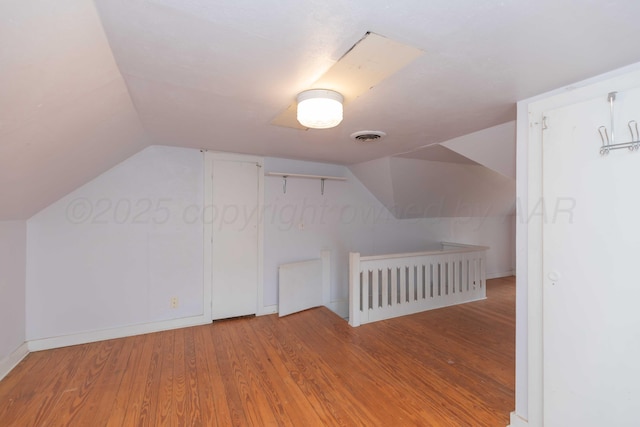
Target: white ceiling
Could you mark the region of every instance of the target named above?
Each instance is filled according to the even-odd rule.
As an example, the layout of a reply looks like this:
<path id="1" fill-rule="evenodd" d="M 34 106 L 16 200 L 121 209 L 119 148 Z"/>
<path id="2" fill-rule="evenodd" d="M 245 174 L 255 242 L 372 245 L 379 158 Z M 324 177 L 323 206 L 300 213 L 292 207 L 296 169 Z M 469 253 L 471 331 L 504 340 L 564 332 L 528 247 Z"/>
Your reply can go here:
<path id="1" fill-rule="evenodd" d="M 164 144 L 346 164 L 353 164 L 409 151 L 514 120 L 516 101 L 635 62 L 640 61 L 640 50 L 634 45 L 640 38 L 640 1 L 636 0 L 437 0 L 95 0 L 0 0 L 0 219 L 27 218 L 41 208 L 149 144 Z M 368 31 L 426 51 L 424 55 L 345 106 L 345 121 L 334 130 L 306 131 L 273 126 L 268 123 L 293 102 L 298 92 L 306 89 Z M 383 130 L 388 136 L 378 144 L 358 145 L 348 135 L 363 129 Z"/>

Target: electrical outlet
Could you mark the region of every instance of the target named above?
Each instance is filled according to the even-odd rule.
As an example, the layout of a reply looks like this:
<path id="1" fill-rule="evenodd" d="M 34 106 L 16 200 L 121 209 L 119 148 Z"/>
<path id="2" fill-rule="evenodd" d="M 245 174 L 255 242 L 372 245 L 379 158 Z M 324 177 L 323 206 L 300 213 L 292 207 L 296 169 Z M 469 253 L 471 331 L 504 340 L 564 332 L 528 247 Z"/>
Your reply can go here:
<path id="1" fill-rule="evenodd" d="M 173 309 L 178 308 L 179 302 L 178 297 L 172 297 L 170 300 L 170 307 Z"/>

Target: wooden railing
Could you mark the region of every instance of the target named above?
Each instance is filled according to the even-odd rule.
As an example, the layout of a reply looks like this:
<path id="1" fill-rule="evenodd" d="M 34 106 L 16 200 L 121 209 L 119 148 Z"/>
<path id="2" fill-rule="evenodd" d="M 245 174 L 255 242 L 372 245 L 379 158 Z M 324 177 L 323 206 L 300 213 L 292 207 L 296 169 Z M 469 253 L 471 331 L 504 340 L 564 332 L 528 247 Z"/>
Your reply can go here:
<path id="1" fill-rule="evenodd" d="M 354 327 L 363 324 L 441 307 L 479 300 L 486 298 L 486 275 L 485 270 L 486 254 L 488 247 L 442 242 L 442 250 L 436 251 L 361 257 L 359 253 L 350 253 L 349 294 L 349 324 Z"/>

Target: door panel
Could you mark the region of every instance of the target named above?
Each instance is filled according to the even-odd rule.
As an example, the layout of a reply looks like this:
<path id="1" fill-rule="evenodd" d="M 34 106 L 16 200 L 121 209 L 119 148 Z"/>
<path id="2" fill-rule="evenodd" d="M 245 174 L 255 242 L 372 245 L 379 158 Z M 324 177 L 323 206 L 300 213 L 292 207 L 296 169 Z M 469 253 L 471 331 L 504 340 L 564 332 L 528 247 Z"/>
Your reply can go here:
<path id="1" fill-rule="evenodd" d="M 213 225 L 212 258 L 212 318 L 216 319 L 255 314 L 257 310 L 258 288 L 258 230 L 259 212 L 258 208 L 259 192 L 258 168 L 255 162 L 213 160 L 212 172 L 213 187 L 212 206 Z"/>
<path id="2" fill-rule="evenodd" d="M 568 426 L 638 425 L 636 405 L 640 398 L 640 282 L 637 265 L 640 261 L 640 199 L 638 185 L 640 181 L 640 153 L 631 153 L 626 150 L 614 151 L 604 157 L 599 154 L 600 142 L 597 130 L 602 124 L 610 128 L 609 111 L 606 92 L 600 98 L 545 113 L 547 128 L 543 134 L 543 213 L 543 325 L 544 423 L 545 427 Z M 640 111 L 640 91 L 634 90 L 618 95 L 616 128 L 621 130 L 616 137 L 620 143 L 631 139 L 628 132 L 623 132 L 629 119 L 624 114 Z"/>

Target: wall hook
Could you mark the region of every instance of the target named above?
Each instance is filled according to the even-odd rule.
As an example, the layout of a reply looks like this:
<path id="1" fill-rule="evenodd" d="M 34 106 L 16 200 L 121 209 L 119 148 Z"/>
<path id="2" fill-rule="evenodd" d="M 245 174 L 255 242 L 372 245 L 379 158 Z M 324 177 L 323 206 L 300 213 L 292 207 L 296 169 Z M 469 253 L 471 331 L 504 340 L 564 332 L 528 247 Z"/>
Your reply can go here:
<path id="1" fill-rule="evenodd" d="M 610 135 L 609 135 L 607 126 L 601 126 L 597 129 L 601 139 L 602 143 L 600 150 L 600 155 L 607 155 L 613 150 L 622 149 L 626 148 L 630 151 L 640 151 L 640 134 L 638 124 L 635 120 L 630 120 L 627 125 L 631 136 L 631 140 L 626 142 L 621 142 L 617 143 L 615 140 L 614 126 L 615 122 L 614 117 L 614 105 L 617 92 L 610 92 L 607 97 L 610 109 Z"/>
<path id="2" fill-rule="evenodd" d="M 286 194 L 287 182 L 288 175 L 284 175 L 282 176 L 283 180 L 283 193 Z"/>
<path id="3" fill-rule="evenodd" d="M 606 126 L 601 126 L 598 128 L 598 132 L 602 141 L 602 146 L 600 150 L 600 155 L 605 155 L 609 153 L 609 151 L 608 147 L 610 144 L 610 142 Z"/>
<path id="4" fill-rule="evenodd" d="M 634 120 L 632 120 L 628 122 L 628 126 L 631 136 L 631 145 L 628 147 L 630 151 L 637 151 L 640 147 L 640 139 L 638 129 L 638 123 Z M 634 132 L 635 129 L 635 134 Z"/>
<path id="5" fill-rule="evenodd" d="M 638 128 L 638 124 L 636 120 L 632 120 L 628 122 L 628 127 L 631 134 L 631 140 L 634 141 L 640 141 L 640 136 Z M 634 134 L 634 130 L 635 128 L 635 132 Z"/>

